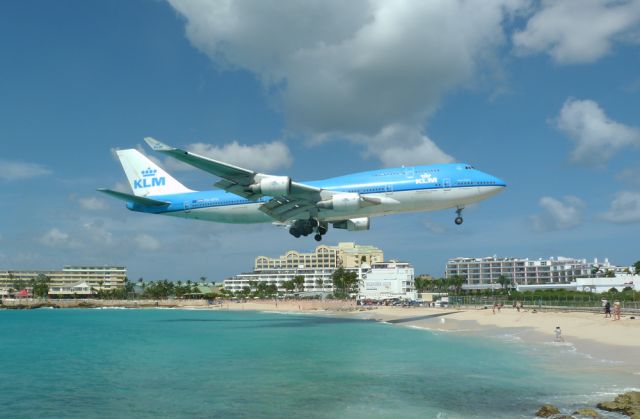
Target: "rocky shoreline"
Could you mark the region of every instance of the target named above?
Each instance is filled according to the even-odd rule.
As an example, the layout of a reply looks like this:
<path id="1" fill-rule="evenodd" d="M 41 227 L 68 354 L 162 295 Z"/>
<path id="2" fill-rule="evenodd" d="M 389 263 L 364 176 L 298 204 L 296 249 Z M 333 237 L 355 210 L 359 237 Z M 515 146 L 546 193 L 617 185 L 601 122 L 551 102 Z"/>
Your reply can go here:
<path id="1" fill-rule="evenodd" d="M 604 411 L 620 413 L 624 415 L 629 416 L 633 419 L 640 419 L 640 391 L 631 391 L 618 395 L 613 401 L 597 403 L 596 408 Z M 535 416 L 556 419 L 581 418 L 603 418 L 594 408 L 584 408 L 576 410 L 570 415 L 562 414 L 560 410 L 555 406 L 548 404 L 544 404 L 537 412 Z"/>

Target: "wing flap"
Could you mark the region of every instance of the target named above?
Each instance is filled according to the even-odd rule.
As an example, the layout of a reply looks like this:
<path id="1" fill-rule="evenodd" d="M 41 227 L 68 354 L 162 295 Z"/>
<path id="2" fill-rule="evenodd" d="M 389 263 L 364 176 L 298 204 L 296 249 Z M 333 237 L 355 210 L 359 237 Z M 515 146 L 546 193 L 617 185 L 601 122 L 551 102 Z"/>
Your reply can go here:
<path id="1" fill-rule="evenodd" d="M 300 216 L 309 212 L 316 211 L 317 209 L 314 203 L 304 200 L 291 198 L 291 197 L 282 196 L 280 197 L 274 198 L 259 207 L 260 211 L 281 222 L 301 218 Z"/>

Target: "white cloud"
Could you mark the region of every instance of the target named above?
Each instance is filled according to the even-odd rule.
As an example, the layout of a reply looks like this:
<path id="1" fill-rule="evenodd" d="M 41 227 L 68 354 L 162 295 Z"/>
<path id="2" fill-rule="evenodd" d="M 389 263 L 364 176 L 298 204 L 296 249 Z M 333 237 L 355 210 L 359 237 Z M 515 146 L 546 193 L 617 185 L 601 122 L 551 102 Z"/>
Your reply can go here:
<path id="1" fill-rule="evenodd" d="M 110 246 L 114 244 L 113 234 L 105 228 L 105 222 L 102 220 L 94 220 L 83 224 L 83 236 L 88 239 L 95 244 L 99 244 L 101 246 Z"/>
<path id="2" fill-rule="evenodd" d="M 618 192 L 611 203 L 609 211 L 605 212 L 602 216 L 605 220 L 616 223 L 629 223 L 640 222 L 640 192 L 628 191 Z"/>
<path id="3" fill-rule="evenodd" d="M 19 162 L 0 159 L 0 166 L 3 170 L 0 170 L 0 180 L 8 181 L 12 181 L 32 178 L 51 174 L 52 172 L 45 167 L 35 163 Z"/>
<path id="4" fill-rule="evenodd" d="M 596 166 L 604 166 L 612 156 L 623 147 L 640 145 L 640 130 L 609 119 L 601 107 L 595 102 L 591 100 L 578 100 L 570 98 L 565 102 L 555 123 L 558 128 L 576 142 L 576 147 L 570 155 L 573 162 Z"/>
<path id="5" fill-rule="evenodd" d="M 628 168 L 623 170 L 616 175 L 617 180 L 625 181 L 631 184 L 640 185 L 640 168 L 632 167 L 634 168 Z"/>
<path id="6" fill-rule="evenodd" d="M 94 197 L 85 197 L 83 198 L 78 198 L 78 202 L 82 208 L 87 210 L 94 211 L 98 211 L 106 209 L 107 207 L 104 200 Z"/>
<path id="7" fill-rule="evenodd" d="M 193 45 L 205 53 L 220 67 L 239 67 L 253 72 L 279 101 L 290 129 L 316 136 L 343 137 L 362 144 L 368 138 L 379 146 L 385 130 L 400 124 L 421 134 L 425 119 L 436 110 L 444 94 L 469 83 L 486 62 L 491 62 L 506 39 L 502 26 L 506 17 L 527 5 L 527 0 L 489 0 L 481 2 L 446 0 L 424 2 L 363 0 L 346 2 L 337 0 L 299 2 L 295 1 L 191 1 L 169 0 L 170 4 L 186 19 L 186 35 Z M 410 146 L 422 155 L 434 153 L 434 147 L 427 137 L 419 144 L 412 138 L 395 138 L 381 147 L 366 146 L 367 152 L 387 162 L 396 159 L 392 150 Z"/>
<path id="8" fill-rule="evenodd" d="M 361 140 L 366 144 L 367 150 L 366 155 L 377 155 L 384 165 L 389 167 L 407 165 L 425 164 L 448 163 L 455 161 L 452 157 L 440 150 L 436 144 L 411 125 L 394 124 L 383 128 L 381 132 L 373 137 Z"/>
<path id="9" fill-rule="evenodd" d="M 289 167 L 292 163 L 292 158 L 288 147 L 283 143 L 279 141 L 268 143 L 249 145 L 243 145 L 235 141 L 220 147 L 211 144 L 199 143 L 192 144 L 186 148 L 190 151 L 208 157 L 257 171 L 271 171 L 276 169 Z"/>
<path id="10" fill-rule="evenodd" d="M 147 251 L 154 251 L 159 249 L 161 244 L 159 240 L 149 234 L 144 233 L 140 233 L 134 237 L 134 241 L 136 245 L 140 250 Z"/>
<path id="11" fill-rule="evenodd" d="M 582 223 L 582 211 L 584 207 L 584 203 L 580 198 L 573 196 L 565 196 L 560 200 L 546 196 L 540 199 L 539 204 L 543 211 L 542 213 L 531 217 L 533 228 L 537 231 L 544 231 L 565 230 L 577 227 Z"/>
<path id="12" fill-rule="evenodd" d="M 57 247 L 74 248 L 78 246 L 78 244 L 69 234 L 54 227 L 46 233 L 39 239 L 40 243 L 50 247 Z"/>
<path id="13" fill-rule="evenodd" d="M 518 52 L 524 54 L 529 53 L 546 52 L 559 64 L 591 63 L 609 53 L 615 40 L 633 41 L 633 31 L 638 28 L 640 21 L 640 0 L 544 0 L 540 9 L 529 19 L 526 28 L 513 36 L 513 42 Z"/>

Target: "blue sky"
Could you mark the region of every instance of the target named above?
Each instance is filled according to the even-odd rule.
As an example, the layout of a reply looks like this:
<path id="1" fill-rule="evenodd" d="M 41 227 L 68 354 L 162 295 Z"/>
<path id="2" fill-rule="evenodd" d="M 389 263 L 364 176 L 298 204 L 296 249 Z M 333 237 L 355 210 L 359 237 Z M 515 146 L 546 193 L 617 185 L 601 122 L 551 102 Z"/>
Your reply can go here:
<path id="1" fill-rule="evenodd" d="M 529 1 L 521 0 L 402 2 L 185 1 L 144 0 L 107 2 L 67 0 L 63 2 L 9 1 L 0 2 L 0 114 L 2 215 L 0 223 L 0 269 L 54 269 L 66 264 L 126 264 L 130 277 L 221 280 L 234 273 L 250 270 L 256 255 L 276 256 L 291 248 L 310 252 L 317 244 L 311 238 L 295 240 L 285 230 L 269 225 L 225 225 L 131 213 L 121 203 L 95 193 L 97 187 L 127 187 L 124 174 L 112 150 L 137 147 L 155 158 L 182 182 L 195 189 L 207 189 L 216 179 L 159 157 L 141 144 L 146 136 L 255 169 L 307 180 L 396 165 L 464 161 L 505 180 L 510 185 L 503 194 L 465 210 L 465 224 L 455 227 L 453 210 L 372 219 L 372 231 L 353 233 L 331 230 L 325 242 L 353 241 L 380 246 L 387 257 L 411 261 L 418 272 L 441 275 L 448 257 L 489 256 L 609 258 L 613 264 L 630 264 L 639 259 L 640 218 L 640 1 L 588 0 Z"/>

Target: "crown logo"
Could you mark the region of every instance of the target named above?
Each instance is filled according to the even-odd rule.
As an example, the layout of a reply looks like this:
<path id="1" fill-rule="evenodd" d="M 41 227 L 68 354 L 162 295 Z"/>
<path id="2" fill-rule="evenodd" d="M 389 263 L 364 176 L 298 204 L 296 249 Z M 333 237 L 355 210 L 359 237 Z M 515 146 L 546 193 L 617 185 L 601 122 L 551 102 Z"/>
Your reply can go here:
<path id="1" fill-rule="evenodd" d="M 154 177 L 157 171 L 156 169 L 147 168 L 147 169 L 141 171 L 142 176 L 145 177 Z"/>

